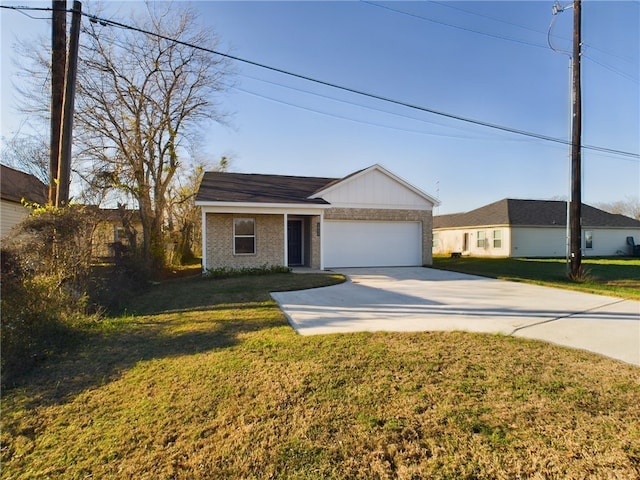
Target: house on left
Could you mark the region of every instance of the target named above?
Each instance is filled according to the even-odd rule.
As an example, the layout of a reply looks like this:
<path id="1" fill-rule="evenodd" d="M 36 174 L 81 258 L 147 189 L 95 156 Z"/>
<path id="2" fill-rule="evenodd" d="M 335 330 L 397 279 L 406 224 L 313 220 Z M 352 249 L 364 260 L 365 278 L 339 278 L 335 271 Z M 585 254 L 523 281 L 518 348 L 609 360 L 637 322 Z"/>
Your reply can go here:
<path id="1" fill-rule="evenodd" d="M 47 203 L 48 189 L 46 185 L 33 175 L 8 167 L 4 165 L 0 165 L 0 238 L 6 237 L 15 226 L 27 218 L 31 211 L 29 207 L 23 204 L 23 200 L 28 203 L 43 205 Z"/>
<path id="2" fill-rule="evenodd" d="M 45 205 L 48 200 L 48 187 L 35 176 L 9 167 L 4 165 L 0 165 L 0 238 L 5 238 L 14 227 L 26 219 L 32 210 L 29 204 Z M 88 205 L 96 219 L 96 225 L 92 240 L 92 255 L 96 261 L 109 261 L 136 243 L 136 239 L 141 231 L 141 223 L 139 215 L 136 211 L 125 209 L 104 209 Z"/>
<path id="3" fill-rule="evenodd" d="M 95 207 L 96 227 L 92 239 L 92 255 L 96 261 L 110 261 L 118 259 L 128 249 L 135 248 L 139 240 L 141 240 L 142 224 L 138 211 L 127 209 L 104 209 Z"/>

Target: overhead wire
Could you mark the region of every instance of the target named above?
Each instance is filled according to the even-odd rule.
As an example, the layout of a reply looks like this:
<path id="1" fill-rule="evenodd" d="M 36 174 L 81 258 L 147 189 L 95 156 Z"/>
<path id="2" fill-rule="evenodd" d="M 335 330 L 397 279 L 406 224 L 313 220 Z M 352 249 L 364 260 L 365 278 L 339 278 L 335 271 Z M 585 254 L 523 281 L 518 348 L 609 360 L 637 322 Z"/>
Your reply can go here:
<path id="1" fill-rule="evenodd" d="M 363 3 L 400 14 L 431 22 L 453 28 L 489 37 L 541 48 L 547 48 L 539 44 L 517 39 L 503 35 L 494 34 L 438 20 L 422 15 L 411 13 L 395 8 L 377 3 L 367 0 L 359 0 Z M 541 34 L 545 34 L 545 32 L 525 26 L 468 10 L 442 2 L 430 1 L 430 3 L 464 12 L 473 15 L 520 28 Z M 583 57 L 604 68 L 618 75 L 635 83 L 640 83 L 638 79 L 633 76 L 610 65 L 600 61 L 595 60 L 591 55 L 587 55 L 583 53 Z M 587 43 L 583 43 L 583 46 L 620 59 L 630 63 L 634 63 L 631 59 L 605 51 Z M 550 38 L 550 32 L 555 20 L 555 14 L 551 22 L 552 24 L 546 34 L 549 47 L 556 52 L 570 55 L 570 52 L 558 49 L 553 46 Z"/>
<path id="2" fill-rule="evenodd" d="M 257 81 L 285 88 L 310 95 L 311 95 L 354 106 L 399 117 L 424 123 L 428 123 L 439 127 L 453 129 L 459 128 L 431 121 L 425 119 L 396 112 L 391 112 L 391 111 L 359 103 L 333 97 L 323 94 L 295 87 L 288 85 L 255 77 L 245 74 L 239 74 L 242 76 Z"/>
<path id="3" fill-rule="evenodd" d="M 442 2 L 434 1 L 430 0 L 429 3 L 435 4 L 444 7 L 464 12 L 473 15 L 484 18 L 501 23 L 513 26 L 534 32 L 544 34 L 544 31 L 537 30 L 521 24 L 519 24 L 494 17 L 476 12 L 464 9 L 453 5 L 452 2 Z"/>
<path id="4" fill-rule="evenodd" d="M 274 102 L 314 113 L 339 119 L 361 124 L 371 126 L 405 132 L 433 136 L 461 139 L 475 139 L 472 137 L 467 137 L 460 135 L 453 135 L 429 132 L 421 130 L 398 127 L 352 118 L 342 115 L 326 112 L 308 107 L 303 106 L 290 102 L 263 94 L 257 93 L 238 86 L 230 86 L 231 89 L 237 90 L 243 93 L 262 98 Z"/>
<path id="5" fill-rule="evenodd" d="M 408 12 L 395 8 L 389 6 L 366 0 L 360 0 L 362 3 L 411 17 L 416 18 L 452 28 L 477 34 L 492 38 L 513 42 L 539 48 L 546 48 L 546 46 L 539 44 L 513 38 L 502 35 L 494 34 L 442 21 L 425 16 Z"/>
<path id="6" fill-rule="evenodd" d="M 82 12 L 83 16 L 87 17 L 91 22 L 98 23 L 104 26 L 112 26 L 148 35 L 191 48 L 217 55 L 228 59 L 306 81 L 388 103 L 423 112 L 467 123 L 514 134 L 565 145 L 571 145 L 572 141 L 547 135 L 467 117 L 460 115 L 442 111 L 381 95 L 363 91 L 358 89 L 315 78 L 305 75 L 226 53 L 202 46 L 169 37 L 165 35 L 150 31 L 134 26 Z M 581 145 L 581 148 L 611 154 L 640 159 L 640 154 L 610 148 L 591 145 Z M 33 7 L 9 7 L 0 5 L 0 8 L 25 9 L 36 9 Z M 37 8 L 41 10 L 53 10 L 50 8 Z"/>
<path id="7" fill-rule="evenodd" d="M 588 54 L 582 53 L 582 57 L 587 59 L 603 68 L 612 72 L 636 84 L 640 84 L 640 79 L 633 76 L 616 68 L 604 63 L 597 60 Z"/>
<path id="8" fill-rule="evenodd" d="M 480 137 L 465 135 L 458 135 L 438 133 L 414 129 L 391 126 L 362 120 L 327 112 L 304 106 L 245 89 L 234 85 L 228 85 L 228 88 L 256 97 L 317 114 L 365 125 L 394 130 L 409 133 L 439 137 L 452 138 L 464 140 L 483 141 L 493 142 L 498 139 L 486 137 Z M 599 153 L 593 153 L 599 157 L 614 158 L 623 161 L 627 161 L 637 163 L 637 159 L 623 157 L 621 158 L 614 154 Z M 512 139 L 499 138 L 500 142 L 509 141 L 517 141 L 532 142 L 536 139 L 522 139 L 510 138 Z M 425 121 L 417 118 L 400 115 L 400 116 L 422 122 Z M 381 112 L 396 115 L 397 114 L 377 109 L 373 109 Z M 560 147 L 560 145 L 554 145 L 554 147 Z M 357 103 L 352 105 L 360 106 Z M 334 100 L 330 97 L 325 97 Z"/>
<path id="9" fill-rule="evenodd" d="M 452 5 L 455 2 L 442 2 L 429 0 L 429 3 L 452 9 L 501 23 L 513 26 L 536 33 L 542 34 L 546 34 L 546 32 L 518 23 L 508 21 L 488 15 L 483 14 Z M 617 58 L 632 64 L 637 63 L 637 59 L 632 59 L 597 47 L 587 42 L 583 42 L 583 46 L 599 52 L 609 56 Z M 571 40 L 570 38 L 562 37 L 557 37 L 566 40 Z"/>
<path id="10" fill-rule="evenodd" d="M 494 141 L 497 139 L 467 135 L 459 135 L 430 132 L 407 128 L 397 127 L 376 123 L 366 121 L 335 114 L 325 112 L 312 108 L 303 106 L 244 89 L 240 87 L 232 85 L 226 85 L 227 87 L 253 96 L 314 113 L 362 124 L 399 131 L 439 137 L 454 138 L 465 140 L 484 141 Z M 364 105 L 358 103 L 336 98 L 307 90 L 294 87 L 244 74 L 239 75 L 257 81 L 289 89 L 303 93 L 358 107 L 367 109 L 424 123 L 429 123 L 442 128 L 457 129 L 458 127 L 438 123 L 382 109 Z M 611 158 L 638 163 L 636 159 L 598 152 L 597 155 L 601 157 Z M 523 139 L 498 137 L 502 141 L 535 141 L 535 139 Z"/>
<path id="11" fill-rule="evenodd" d="M 583 49 L 581 53 L 581 57 L 587 59 L 596 64 L 628 80 L 637 84 L 640 83 L 640 80 L 629 74 L 597 60 L 590 55 L 585 53 L 584 48 L 588 45 L 583 43 L 582 45 Z M 552 43 L 552 32 L 557 16 L 555 9 L 547 32 L 547 42 L 550 49 L 557 53 L 567 55 L 570 59 L 572 56 L 572 52 L 558 48 Z M 593 49 L 593 47 L 588 47 Z"/>

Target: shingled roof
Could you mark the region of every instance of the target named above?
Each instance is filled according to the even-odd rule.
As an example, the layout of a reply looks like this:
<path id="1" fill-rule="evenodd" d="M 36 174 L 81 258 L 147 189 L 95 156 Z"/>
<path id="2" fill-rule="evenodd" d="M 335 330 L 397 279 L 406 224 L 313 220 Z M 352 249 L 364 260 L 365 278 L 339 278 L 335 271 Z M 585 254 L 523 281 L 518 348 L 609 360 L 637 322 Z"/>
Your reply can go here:
<path id="1" fill-rule="evenodd" d="M 537 200 L 504 199 L 468 212 L 446 215 L 434 216 L 434 229 L 501 225 L 522 226 L 566 226 L 567 203 L 563 201 Z M 605 227 L 640 228 L 640 221 L 618 214 L 612 214 L 582 203 L 582 223 L 584 227 Z"/>
<path id="2" fill-rule="evenodd" d="M 330 178 L 271 175 L 231 173 L 223 172 L 206 172 L 202 181 L 196 197 L 196 202 L 225 202 L 283 204 L 296 204 L 327 205 L 326 200 L 310 198 L 316 192 L 339 179 Z"/>
<path id="3" fill-rule="evenodd" d="M 29 202 L 37 203 L 42 205 L 47 203 L 48 197 L 48 187 L 33 175 L 8 167 L 4 165 L 0 165 L 0 197 L 4 200 L 20 203 L 24 199 Z"/>

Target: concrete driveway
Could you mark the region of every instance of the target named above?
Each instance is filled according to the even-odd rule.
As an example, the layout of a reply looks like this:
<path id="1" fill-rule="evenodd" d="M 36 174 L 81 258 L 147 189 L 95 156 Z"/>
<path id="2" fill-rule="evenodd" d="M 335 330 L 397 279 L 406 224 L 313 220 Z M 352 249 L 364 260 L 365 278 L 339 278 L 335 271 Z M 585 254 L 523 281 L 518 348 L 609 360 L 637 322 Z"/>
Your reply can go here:
<path id="1" fill-rule="evenodd" d="M 356 332 L 361 331 L 462 331 L 496 333 L 543 340 L 570 347 L 587 350 L 640 366 L 640 302 L 469 275 L 420 267 L 398 268 L 365 268 L 336 270 L 348 277 L 348 281 L 340 285 L 301 291 L 272 293 L 294 329 L 301 335 Z"/>

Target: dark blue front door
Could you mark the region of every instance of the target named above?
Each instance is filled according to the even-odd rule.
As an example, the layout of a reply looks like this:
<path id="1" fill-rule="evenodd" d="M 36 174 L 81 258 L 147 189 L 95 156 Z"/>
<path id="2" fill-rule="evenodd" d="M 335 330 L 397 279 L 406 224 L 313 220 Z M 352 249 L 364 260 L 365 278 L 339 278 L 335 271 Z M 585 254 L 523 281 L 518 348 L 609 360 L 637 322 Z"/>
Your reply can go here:
<path id="1" fill-rule="evenodd" d="M 288 248 L 288 265 L 291 266 L 302 265 L 302 220 L 290 220 L 287 222 Z"/>

